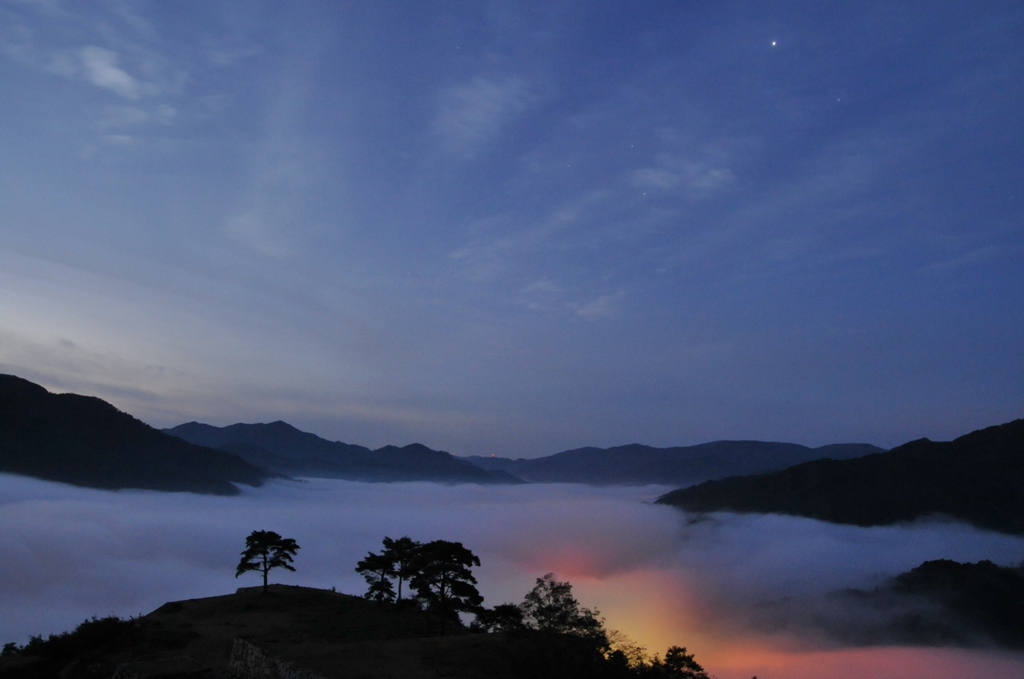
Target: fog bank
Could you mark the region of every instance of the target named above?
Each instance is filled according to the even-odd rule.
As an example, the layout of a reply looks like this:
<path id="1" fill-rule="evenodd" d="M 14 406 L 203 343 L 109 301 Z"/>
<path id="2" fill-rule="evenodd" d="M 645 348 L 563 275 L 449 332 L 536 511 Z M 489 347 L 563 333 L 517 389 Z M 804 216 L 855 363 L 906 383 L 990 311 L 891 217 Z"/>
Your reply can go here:
<path id="1" fill-rule="evenodd" d="M 565 485 L 489 486 L 442 486 L 431 484 L 367 484 L 317 479 L 304 482 L 275 482 L 233 498 L 132 491 L 106 492 L 0 474 L 0 641 L 25 642 L 30 635 L 64 631 L 93 615 L 140 615 L 168 601 L 223 594 L 259 582 L 256 574 L 233 577 L 246 534 L 255 529 L 274 530 L 299 542 L 295 573 L 272 571 L 271 580 L 361 594 L 366 586 L 353 567 L 368 551 L 378 551 L 383 536 L 459 540 L 482 559 L 477 575 L 487 605 L 520 600 L 536 578 L 550 571 L 572 582 L 579 601 L 601 610 L 610 628 L 620 629 L 655 652 L 672 644 L 686 645 L 720 679 L 801 675 L 799 667 L 857 666 L 896 657 L 928 669 L 929 677 L 963 676 L 964 663 L 990 676 L 1018 676 L 1024 656 L 993 651 L 837 648 L 836 642 L 805 629 L 767 631 L 755 625 L 754 604 L 789 597 L 813 609 L 829 591 L 847 587 L 870 588 L 885 578 L 936 558 L 1014 564 L 1024 558 L 1024 539 L 941 522 L 868 529 L 787 517 L 719 514 L 696 519 L 670 507 L 649 504 L 664 488 L 595 488 Z M 818 676 L 844 676 L 830 671 Z"/>

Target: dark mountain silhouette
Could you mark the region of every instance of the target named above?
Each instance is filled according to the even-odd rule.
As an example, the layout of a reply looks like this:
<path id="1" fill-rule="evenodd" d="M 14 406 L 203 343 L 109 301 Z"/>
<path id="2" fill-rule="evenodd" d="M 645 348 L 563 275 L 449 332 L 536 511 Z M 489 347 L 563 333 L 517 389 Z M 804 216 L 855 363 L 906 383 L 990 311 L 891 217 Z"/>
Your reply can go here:
<path id="1" fill-rule="evenodd" d="M 133 488 L 232 495 L 239 493 L 234 483 L 256 486 L 273 474 L 258 468 L 231 453 L 191 444 L 160 432 L 98 398 L 73 394 L 52 394 L 39 385 L 12 375 L 0 375 L 0 471 L 82 486 L 107 489 Z"/>
<path id="2" fill-rule="evenodd" d="M 403 447 L 389 446 L 374 450 L 362 446 L 330 441 L 300 430 L 282 421 L 264 424 L 236 424 L 224 427 L 192 422 L 163 431 L 193 443 L 215 447 L 234 453 L 254 464 L 288 475 L 376 482 L 411 481 L 425 481 L 449 483 L 523 483 L 520 479 L 502 471 L 484 470 L 446 452 L 433 450 L 421 444 L 411 444 Z"/>
<path id="3" fill-rule="evenodd" d="M 504 471 L 530 482 L 569 483 L 583 483 L 595 485 L 641 485 L 645 484 L 688 485 L 712 479 L 778 470 L 803 462 L 823 458 L 843 459 L 862 456 L 883 450 L 869 444 L 836 444 L 813 448 L 796 444 L 753 441 L 718 441 L 693 446 L 661 448 L 635 444 L 605 449 L 590 447 L 571 450 L 536 459 L 516 459 L 476 456 L 464 458 L 484 469 Z"/>
<path id="4" fill-rule="evenodd" d="M 862 526 L 885 525 L 935 514 L 946 515 L 984 528 L 1011 533 L 1024 533 L 1024 420 L 1020 420 L 976 431 L 949 442 L 934 442 L 921 438 L 888 451 L 850 460 L 818 460 L 769 474 L 728 478 L 674 491 L 661 497 L 658 502 L 697 512 L 728 511 L 788 514 Z"/>
<path id="5" fill-rule="evenodd" d="M 848 589 L 832 592 L 826 597 L 825 606 L 809 607 L 805 601 L 789 598 L 756 606 L 752 624 L 762 632 L 790 631 L 801 627 L 821 632 L 842 643 L 863 646 L 888 644 L 948 646 L 990 646 L 994 644 L 1011 648 L 1024 648 L 1024 567 L 1002 567 L 987 561 L 963 563 L 942 559 L 927 562 L 886 582 L 872 590 Z"/>

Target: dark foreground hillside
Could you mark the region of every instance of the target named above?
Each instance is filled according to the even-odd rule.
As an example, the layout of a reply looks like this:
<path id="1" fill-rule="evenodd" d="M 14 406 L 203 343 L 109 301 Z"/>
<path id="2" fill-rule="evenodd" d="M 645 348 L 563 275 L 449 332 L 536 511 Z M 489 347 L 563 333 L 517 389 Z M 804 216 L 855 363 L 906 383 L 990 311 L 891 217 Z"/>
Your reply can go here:
<path id="1" fill-rule="evenodd" d="M 146 677 L 203 671 L 217 677 L 228 677 L 228 663 L 234 639 L 240 637 L 286 660 L 301 659 L 304 669 L 323 671 L 321 656 L 339 652 L 349 659 L 350 674 L 331 672 L 330 676 L 366 676 L 379 651 L 385 658 L 394 654 L 387 642 L 431 635 L 437 624 L 420 614 L 381 607 L 361 598 L 317 589 L 272 584 L 265 595 L 259 587 L 239 589 L 235 594 L 167 603 L 151 613 L 134 620 L 111 624 L 107 639 L 96 639 L 96 635 L 81 647 L 67 642 L 64 648 L 46 649 L 42 643 L 29 643 L 23 653 L 0 661 L 0 676 L 6 678 L 42 679 L 47 678 L 75 679 L 110 676 L 117 665 L 127 662 L 133 672 Z M 36 653 L 42 658 L 27 662 L 22 656 Z M 365 646 L 371 640 L 376 646 Z"/>
<path id="2" fill-rule="evenodd" d="M 910 442 L 889 451 L 851 460 L 818 460 L 768 474 L 729 478 L 674 491 L 661 497 L 658 502 L 697 512 L 728 511 L 787 514 L 861 526 L 886 525 L 932 515 L 942 515 L 959 519 L 983 528 L 1024 535 L 1024 420 L 1020 420 L 976 431 L 949 442 L 935 442 L 925 439 Z"/>
<path id="3" fill-rule="evenodd" d="M 271 474 L 248 463 L 234 454 L 194 445 L 158 431 L 98 398 L 73 394 L 52 394 L 39 385 L 12 375 L 0 375 L 0 471 L 82 486 L 107 489 L 133 488 L 232 495 L 239 493 L 234 483 L 258 486 Z"/>
<path id="4" fill-rule="evenodd" d="M 576 647 L 572 638 L 523 633 L 470 634 L 464 628 L 439 638 L 437 621 L 416 607 L 375 603 L 359 597 L 310 588 L 272 585 L 266 595 L 258 588 L 244 588 L 230 595 L 168 603 L 138 619 L 123 622 L 113 618 L 83 624 L 84 633 L 30 642 L 21 652 L 0 657 L 0 676 L 4 679 L 97 679 L 111 677 L 119 666 L 122 679 L 153 677 L 205 677 L 219 679 L 230 677 L 229 661 L 238 639 L 299 670 L 328 679 L 382 679 L 386 677 L 472 679 L 568 679 L 631 677 L 612 663 L 593 658 L 592 649 Z"/>

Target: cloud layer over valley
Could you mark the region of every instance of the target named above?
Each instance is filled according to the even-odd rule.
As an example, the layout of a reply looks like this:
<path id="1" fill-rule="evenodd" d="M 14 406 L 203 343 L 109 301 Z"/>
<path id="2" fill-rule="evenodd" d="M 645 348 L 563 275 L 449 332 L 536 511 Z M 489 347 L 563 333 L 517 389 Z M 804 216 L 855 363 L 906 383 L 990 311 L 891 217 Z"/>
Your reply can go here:
<path id="1" fill-rule="evenodd" d="M 657 652 L 672 644 L 686 645 L 720 679 L 785 670 L 786 676 L 802 677 L 809 666 L 870 667 L 870 659 L 936 667 L 933 677 L 954 677 L 941 668 L 983 667 L 994 677 L 1024 658 L 998 651 L 846 648 L 810 628 L 794 625 L 784 633 L 759 631 L 754 605 L 790 597 L 799 612 L 814 612 L 829 591 L 847 587 L 871 588 L 888 577 L 935 558 L 1015 564 L 1024 556 L 1024 538 L 982 532 L 963 525 L 937 522 L 869 529 L 777 516 L 715 515 L 698 520 L 669 507 L 648 504 L 665 488 L 596 488 L 560 485 L 505 487 L 369 484 L 333 481 L 277 482 L 234 498 L 129 491 L 99 492 L 6 475 L 0 477 L 0 598 L 4 602 L 0 641 L 25 642 L 30 634 L 62 632 L 92 615 L 148 613 L 166 601 L 223 594 L 258 582 L 255 576 L 232 577 L 246 533 L 256 529 L 276 530 L 300 543 L 296 573 L 273 572 L 272 580 L 361 594 L 366 586 L 353 569 L 357 559 L 379 548 L 382 536 L 459 540 L 482 558 L 477 574 L 487 605 L 520 600 L 536 578 L 550 571 L 572 582 L 580 602 L 601 609 L 609 624 Z M 857 622 L 842 610 L 832 610 L 834 620 Z"/>

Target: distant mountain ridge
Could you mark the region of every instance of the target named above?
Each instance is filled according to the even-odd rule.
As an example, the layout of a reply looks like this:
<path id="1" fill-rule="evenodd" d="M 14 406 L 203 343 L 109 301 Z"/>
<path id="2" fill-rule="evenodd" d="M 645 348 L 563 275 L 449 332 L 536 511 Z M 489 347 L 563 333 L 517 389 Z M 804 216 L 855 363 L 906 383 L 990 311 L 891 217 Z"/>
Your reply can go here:
<path id="1" fill-rule="evenodd" d="M 566 451 L 545 457 L 530 459 L 472 456 L 465 459 L 485 469 L 505 471 L 529 482 L 556 483 L 584 483 L 594 485 L 690 485 L 713 479 L 778 470 L 803 462 L 822 458 L 847 459 L 879 452 L 884 449 L 868 444 L 832 444 L 813 449 L 799 444 L 755 441 L 717 441 L 691 446 L 657 448 L 640 444 L 633 444 L 605 449 L 589 447 Z"/>
<path id="2" fill-rule="evenodd" d="M 522 483 L 521 479 L 502 471 L 485 470 L 443 451 L 437 451 L 417 443 L 401 447 L 391 445 L 375 450 L 357 445 L 327 440 L 310 433 L 302 431 L 283 421 L 269 423 L 237 424 L 221 427 L 195 422 L 186 423 L 163 431 L 184 440 L 229 451 L 249 461 L 277 472 L 289 475 L 374 482 L 419 481 L 496 484 Z"/>
<path id="3" fill-rule="evenodd" d="M 167 435 L 124 413 L 99 398 L 74 394 L 53 394 L 41 386 L 13 375 L 0 375 L 0 471 L 82 486 L 107 489 L 132 488 L 231 495 L 239 493 L 235 483 L 258 486 L 267 478 L 276 475 L 259 468 L 228 452 L 195 445 Z"/>
<path id="4" fill-rule="evenodd" d="M 674 491 L 659 498 L 658 502 L 697 512 L 726 511 L 791 514 L 833 522 L 867 526 L 892 524 L 935 514 L 953 517 L 983 528 L 1024 535 L 1024 418 L 975 431 L 948 442 L 934 442 L 927 439 L 912 441 L 889 451 L 851 460 L 817 460 L 763 475 L 728 478 Z"/>

